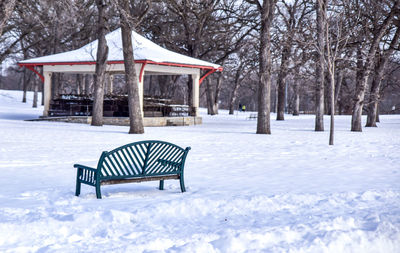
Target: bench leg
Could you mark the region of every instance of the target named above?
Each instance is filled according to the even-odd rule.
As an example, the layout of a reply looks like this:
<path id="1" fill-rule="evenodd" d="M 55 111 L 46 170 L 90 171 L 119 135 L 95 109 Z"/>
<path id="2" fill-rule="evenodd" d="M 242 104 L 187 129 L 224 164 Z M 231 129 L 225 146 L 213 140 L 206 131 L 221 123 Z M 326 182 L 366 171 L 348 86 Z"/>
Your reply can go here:
<path id="1" fill-rule="evenodd" d="M 76 189 L 75 196 L 79 196 L 81 191 L 81 184 L 80 179 L 79 181 L 81 174 L 82 176 L 82 170 L 78 168 L 77 170 L 76 185 Z"/>
<path id="2" fill-rule="evenodd" d="M 184 192 L 186 191 L 184 183 L 184 178 L 182 173 L 180 176 L 180 183 L 181 191 Z"/>
<path id="3" fill-rule="evenodd" d="M 81 187 L 81 183 L 77 178 L 76 185 L 76 189 L 75 196 L 79 196 L 80 195 Z"/>
<path id="4" fill-rule="evenodd" d="M 164 180 L 160 180 L 159 186 L 159 190 L 164 190 Z"/>
<path id="5" fill-rule="evenodd" d="M 102 198 L 101 194 L 100 185 L 96 185 L 96 195 L 97 199 L 101 199 Z"/>

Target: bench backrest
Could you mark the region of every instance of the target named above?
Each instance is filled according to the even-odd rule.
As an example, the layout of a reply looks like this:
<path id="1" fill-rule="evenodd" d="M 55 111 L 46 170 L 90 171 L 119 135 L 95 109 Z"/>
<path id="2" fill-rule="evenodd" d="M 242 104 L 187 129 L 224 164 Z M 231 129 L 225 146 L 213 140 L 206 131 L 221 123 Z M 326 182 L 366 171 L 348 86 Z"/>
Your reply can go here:
<path id="1" fill-rule="evenodd" d="M 183 169 L 186 156 L 190 148 L 184 149 L 176 145 L 167 142 L 157 141 L 142 141 L 125 145 L 108 152 L 103 152 L 99 160 L 98 167 L 101 171 L 100 178 L 114 179 L 131 177 L 152 176 L 173 174 L 177 174 Z"/>

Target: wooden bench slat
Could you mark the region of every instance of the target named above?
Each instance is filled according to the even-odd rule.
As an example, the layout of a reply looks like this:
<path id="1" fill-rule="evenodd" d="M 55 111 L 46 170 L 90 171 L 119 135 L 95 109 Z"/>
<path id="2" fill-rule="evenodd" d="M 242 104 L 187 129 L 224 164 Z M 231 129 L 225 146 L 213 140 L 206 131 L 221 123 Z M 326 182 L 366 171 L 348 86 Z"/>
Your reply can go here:
<path id="1" fill-rule="evenodd" d="M 158 176 L 144 177 L 132 178 L 120 179 L 116 179 L 104 181 L 101 182 L 101 185 L 121 184 L 126 183 L 136 182 L 155 181 L 173 179 L 180 179 L 179 175 L 167 175 L 163 176 Z"/>

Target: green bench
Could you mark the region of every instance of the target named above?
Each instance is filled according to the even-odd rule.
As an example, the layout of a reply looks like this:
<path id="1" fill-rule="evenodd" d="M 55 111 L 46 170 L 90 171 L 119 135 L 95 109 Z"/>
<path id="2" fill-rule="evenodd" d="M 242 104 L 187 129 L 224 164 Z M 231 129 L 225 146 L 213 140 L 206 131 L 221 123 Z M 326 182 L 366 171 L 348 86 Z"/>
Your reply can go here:
<path id="1" fill-rule="evenodd" d="M 171 179 L 179 179 L 181 191 L 185 193 L 184 176 L 184 166 L 187 154 L 191 148 L 189 146 L 185 149 L 171 143 L 160 141 L 141 141 L 125 145 L 108 152 L 106 151 L 102 152 L 98 162 L 97 168 L 92 168 L 84 165 L 76 164 L 73 166 L 77 168 L 76 189 L 76 196 L 80 196 L 81 187 L 81 183 L 96 187 L 96 197 L 101 200 L 101 193 L 100 186 L 105 185 L 136 182 L 151 181 L 160 180 L 159 189 L 163 191 L 164 185 L 164 180 Z"/>

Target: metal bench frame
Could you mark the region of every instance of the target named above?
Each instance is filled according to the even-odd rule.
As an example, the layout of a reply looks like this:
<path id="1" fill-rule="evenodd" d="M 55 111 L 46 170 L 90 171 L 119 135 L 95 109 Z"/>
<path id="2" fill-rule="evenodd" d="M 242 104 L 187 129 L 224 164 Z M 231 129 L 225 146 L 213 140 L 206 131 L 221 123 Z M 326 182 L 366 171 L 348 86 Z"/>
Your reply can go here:
<path id="1" fill-rule="evenodd" d="M 96 197 L 101 200 L 101 193 L 100 186 L 104 185 L 160 180 L 159 189 L 164 190 L 164 180 L 171 179 L 180 179 L 181 192 L 185 192 L 184 177 L 184 166 L 187 155 L 191 147 L 184 149 L 172 143 L 150 140 L 152 141 L 145 141 L 137 142 L 125 145 L 108 152 L 106 151 L 102 152 L 98 162 L 97 168 L 94 168 L 79 164 L 75 164 L 74 167 L 77 168 L 76 187 L 75 195 L 79 197 L 81 189 L 81 183 L 96 187 Z"/>

